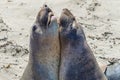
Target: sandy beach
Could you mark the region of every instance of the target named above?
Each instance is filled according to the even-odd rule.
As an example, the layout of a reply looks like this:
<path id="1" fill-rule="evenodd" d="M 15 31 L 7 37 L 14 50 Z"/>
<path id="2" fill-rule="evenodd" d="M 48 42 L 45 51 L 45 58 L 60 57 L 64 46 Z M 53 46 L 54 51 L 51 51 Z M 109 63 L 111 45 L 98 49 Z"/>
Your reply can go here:
<path id="1" fill-rule="evenodd" d="M 98 62 L 98 63 L 102 63 L 107 65 L 111 63 L 118 62 L 120 62 L 120 0 L 55 0 L 57 1 L 49 0 L 0 0 L 0 80 L 19 80 L 22 75 L 25 68 L 28 62 L 29 52 L 29 43 L 30 29 L 34 22 L 38 12 L 39 12 L 40 8 L 43 4 L 47 4 L 53 11 L 58 18 L 59 18 L 61 12 L 63 8 L 67 8 L 74 14 L 77 19 L 77 20 L 83 27 L 87 40 L 87 41 L 93 52 Z"/>

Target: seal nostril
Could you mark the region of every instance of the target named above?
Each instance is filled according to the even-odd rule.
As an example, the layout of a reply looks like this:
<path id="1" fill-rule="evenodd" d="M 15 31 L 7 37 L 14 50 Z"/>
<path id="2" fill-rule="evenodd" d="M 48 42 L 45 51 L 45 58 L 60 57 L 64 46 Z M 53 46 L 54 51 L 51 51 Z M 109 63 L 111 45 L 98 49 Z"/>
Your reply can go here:
<path id="1" fill-rule="evenodd" d="M 35 31 L 37 28 L 35 24 L 32 29 L 32 31 Z"/>
<path id="2" fill-rule="evenodd" d="M 46 3 L 45 5 L 44 3 L 44 7 L 47 7 Z"/>

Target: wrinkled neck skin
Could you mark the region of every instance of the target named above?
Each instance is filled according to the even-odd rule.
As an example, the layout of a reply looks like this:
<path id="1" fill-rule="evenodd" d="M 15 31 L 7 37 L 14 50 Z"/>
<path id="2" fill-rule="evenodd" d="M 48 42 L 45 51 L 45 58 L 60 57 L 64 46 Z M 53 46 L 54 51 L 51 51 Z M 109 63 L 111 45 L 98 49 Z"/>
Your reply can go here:
<path id="1" fill-rule="evenodd" d="M 100 69 L 94 56 L 90 48 L 87 43 L 85 36 L 85 35 L 81 26 L 79 26 L 76 24 L 78 27 L 77 26 L 77 31 L 72 30 L 74 31 L 68 30 L 68 32 L 66 28 L 65 32 L 63 29 L 60 34 L 61 38 L 60 41 L 61 39 L 61 63 L 62 61 L 61 71 L 64 71 L 60 73 L 61 77 L 60 80 L 74 80 L 72 79 L 79 80 L 107 80 L 105 76 Z"/>
<path id="2" fill-rule="evenodd" d="M 43 55 L 49 55 L 50 53 L 49 54 L 48 50 L 52 51 L 54 48 L 54 47 L 58 46 L 55 44 L 59 44 L 58 41 L 59 41 L 58 36 L 59 38 L 57 30 L 58 26 L 58 25 L 54 23 L 50 25 L 46 30 L 45 28 L 41 26 L 42 27 L 37 27 L 37 28 L 36 32 L 30 31 L 32 32 L 30 38 L 30 51 L 31 49 L 30 54 L 31 56 L 32 54 L 33 60 L 37 59 L 39 61 L 43 61 L 41 59 L 39 60 L 38 56 L 39 57 L 47 57 Z M 40 25 L 36 23 L 35 25 L 39 25 L 38 26 Z M 52 28 L 51 26 L 52 25 Z"/>
<path id="3" fill-rule="evenodd" d="M 58 63 L 59 59 L 58 61 L 59 57 L 59 42 L 58 33 L 57 31 L 58 25 L 54 23 L 50 23 L 52 24 L 45 29 L 43 26 L 38 27 L 40 26 L 36 23 L 35 25 L 37 26 L 37 30 L 35 31 L 30 31 L 32 32 L 30 38 L 30 48 L 29 63 L 31 66 L 32 71 L 34 80 L 39 80 L 37 79 L 44 80 L 57 80 L 58 76 L 57 74 L 58 72 L 58 67 L 59 61 Z"/>

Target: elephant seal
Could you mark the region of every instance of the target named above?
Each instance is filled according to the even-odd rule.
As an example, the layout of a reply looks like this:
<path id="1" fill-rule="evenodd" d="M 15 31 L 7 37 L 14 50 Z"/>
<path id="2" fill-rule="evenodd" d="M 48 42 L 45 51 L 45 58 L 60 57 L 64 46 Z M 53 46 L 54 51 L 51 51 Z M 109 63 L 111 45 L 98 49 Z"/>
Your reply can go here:
<path id="1" fill-rule="evenodd" d="M 107 66 L 106 70 L 104 71 L 106 72 L 104 72 L 108 79 L 109 80 L 120 80 L 120 63 L 115 63 L 112 65 Z"/>
<path id="2" fill-rule="evenodd" d="M 87 43 L 85 35 L 82 28 L 79 24 L 79 23 L 76 22 L 75 18 L 72 14 L 68 9 L 63 9 L 63 11 L 61 15 L 59 20 L 60 26 L 60 39 L 61 51 L 60 49 L 61 55 L 60 67 L 59 76 L 59 80 L 107 80 L 104 74 L 99 67 L 97 62 L 90 48 Z"/>
<path id="3" fill-rule="evenodd" d="M 60 49 L 59 40 L 58 25 L 57 20 L 53 14 L 52 10 L 46 5 L 44 5 L 41 9 L 37 16 L 36 20 L 33 26 L 32 26 L 30 38 L 30 50 L 29 61 L 27 66 L 25 70 L 21 79 L 19 80 L 58 80 L 58 73 L 59 59 L 59 55 Z"/>

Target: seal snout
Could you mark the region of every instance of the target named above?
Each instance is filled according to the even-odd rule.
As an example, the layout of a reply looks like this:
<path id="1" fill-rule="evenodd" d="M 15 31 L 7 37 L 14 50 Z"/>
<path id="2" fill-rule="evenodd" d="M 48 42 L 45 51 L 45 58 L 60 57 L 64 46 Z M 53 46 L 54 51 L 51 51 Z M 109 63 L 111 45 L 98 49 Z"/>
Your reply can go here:
<path id="1" fill-rule="evenodd" d="M 71 12 L 66 8 L 65 7 L 62 11 L 60 18 L 60 26 L 65 27 L 63 28 L 67 28 L 71 23 L 72 25 L 75 20 L 75 18 Z"/>
<path id="2" fill-rule="evenodd" d="M 49 26 L 51 22 L 56 20 L 52 10 L 51 10 L 45 3 L 38 14 L 37 19 L 41 27 L 42 26 L 45 28 Z"/>
<path id="3" fill-rule="evenodd" d="M 55 21 L 57 19 L 54 19 L 55 17 L 53 13 L 54 12 L 50 12 L 48 18 L 47 26 L 49 26 L 51 22 Z"/>

